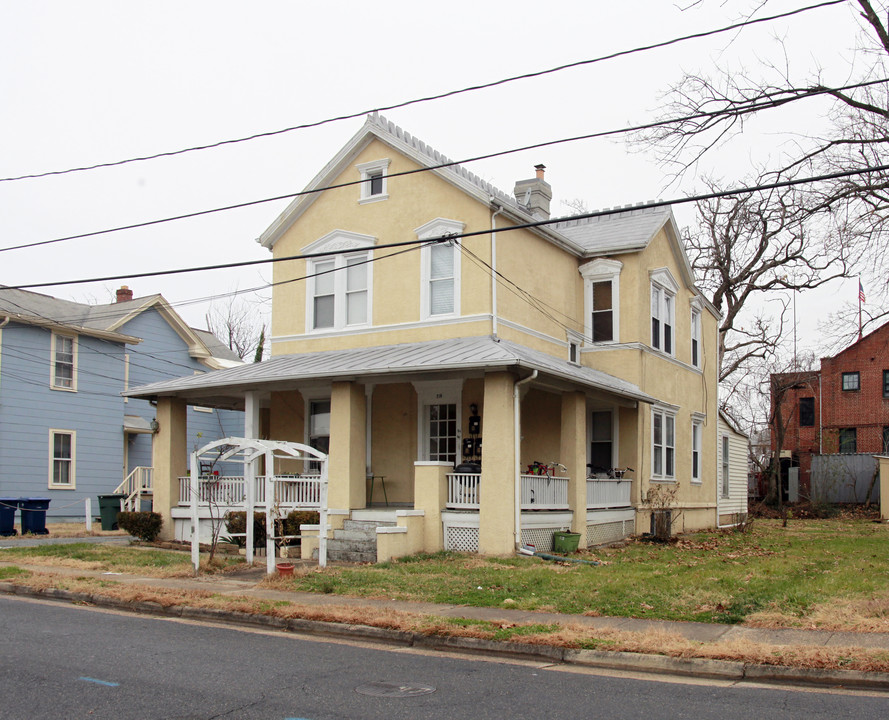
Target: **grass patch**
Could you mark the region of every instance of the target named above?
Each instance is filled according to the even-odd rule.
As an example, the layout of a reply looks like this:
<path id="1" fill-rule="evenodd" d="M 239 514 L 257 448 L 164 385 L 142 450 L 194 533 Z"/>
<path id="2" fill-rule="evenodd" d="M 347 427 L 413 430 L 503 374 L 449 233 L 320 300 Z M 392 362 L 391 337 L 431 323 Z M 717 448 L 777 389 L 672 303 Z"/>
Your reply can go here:
<path id="1" fill-rule="evenodd" d="M 488 607 L 502 607 L 579 614 L 770 626 L 814 627 L 889 631 L 889 538 L 889 526 L 862 520 L 794 520 L 784 529 L 779 521 L 758 520 L 749 533 L 696 533 L 668 545 L 634 542 L 619 548 L 600 549 L 577 556 L 602 562 L 599 566 L 550 562 L 528 557 L 493 558 L 446 552 L 420 555 L 380 564 L 303 570 L 285 583 L 287 588 L 304 591 Z"/>
<path id="2" fill-rule="evenodd" d="M 101 545 L 86 543 L 74 543 L 6 549 L 0 558 L 4 560 L 18 560 L 25 564 L 64 567 L 87 570 L 97 570 L 163 577 L 189 576 L 193 574 L 190 557 L 184 553 L 161 550 Z M 212 571 L 222 571 L 244 565 L 242 558 L 225 556 L 216 558 Z M 202 570 L 209 570 L 204 562 Z"/>
<path id="3" fill-rule="evenodd" d="M 0 566 L 0 580 L 14 579 L 28 576 L 32 573 L 24 569 L 14 566 Z"/>

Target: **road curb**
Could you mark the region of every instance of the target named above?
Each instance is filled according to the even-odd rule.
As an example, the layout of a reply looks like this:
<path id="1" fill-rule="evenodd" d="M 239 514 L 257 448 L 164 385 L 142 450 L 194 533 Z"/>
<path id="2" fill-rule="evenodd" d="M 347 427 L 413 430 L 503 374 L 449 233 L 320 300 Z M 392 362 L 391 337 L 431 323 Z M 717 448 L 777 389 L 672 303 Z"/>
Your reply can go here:
<path id="1" fill-rule="evenodd" d="M 166 606 L 154 601 L 129 602 L 98 594 L 77 592 L 54 588 L 38 589 L 0 580 L 0 593 L 85 604 L 148 615 L 189 619 L 244 626 L 255 626 L 305 634 L 451 652 L 461 652 L 498 657 L 569 664 L 593 668 L 733 681 L 839 687 L 875 690 L 889 690 L 889 673 L 787 667 L 698 658 L 682 658 L 626 652 L 576 649 L 454 636 L 431 635 L 371 626 L 291 618 L 185 605 Z"/>

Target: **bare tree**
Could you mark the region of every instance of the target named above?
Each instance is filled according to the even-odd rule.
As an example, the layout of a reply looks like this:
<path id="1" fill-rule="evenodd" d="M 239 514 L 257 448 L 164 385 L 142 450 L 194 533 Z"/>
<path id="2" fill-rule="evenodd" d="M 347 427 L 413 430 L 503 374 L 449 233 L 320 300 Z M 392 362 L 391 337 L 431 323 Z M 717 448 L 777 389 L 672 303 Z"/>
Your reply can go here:
<path id="1" fill-rule="evenodd" d="M 265 325 L 258 324 L 259 313 L 256 308 L 236 295 L 231 295 L 222 306 L 213 302 L 205 316 L 208 329 L 242 359 L 252 355 L 254 362 L 259 362 L 262 358 L 265 339 Z"/>
<path id="2" fill-rule="evenodd" d="M 719 197 L 697 202 L 697 226 L 685 237 L 686 248 L 699 286 L 721 313 L 718 353 L 720 383 L 741 373 L 745 365 L 754 359 L 765 360 L 773 353 L 784 333 L 785 299 L 775 293 L 779 291 L 801 291 L 815 288 L 833 279 L 845 276 L 848 270 L 842 228 L 813 222 L 811 216 L 800 207 L 799 190 L 792 188 L 781 188 L 738 196 Z M 749 310 L 750 302 L 769 296 L 781 302 L 777 317 L 768 317 L 761 311 L 754 313 Z M 721 189 L 715 180 L 705 179 L 711 193 Z M 758 185 L 761 176 L 752 182 Z"/>
<path id="3" fill-rule="evenodd" d="M 869 0 L 854 0 L 849 4 L 859 12 L 862 32 L 847 78 L 833 85 L 825 81 L 820 70 L 803 82 L 795 79 L 787 61 L 760 64 L 760 75 L 726 70 L 714 78 L 701 74 L 686 74 L 669 92 L 660 120 L 682 118 L 636 135 L 634 143 L 656 151 L 660 160 L 681 175 L 709 152 L 743 131 L 748 120 L 785 105 L 818 96 L 832 102 L 830 129 L 821 138 L 799 128 L 788 129 L 794 139 L 779 167 L 759 179 L 770 180 L 861 170 L 861 174 L 827 181 L 795 191 L 789 199 L 797 209 L 791 216 L 796 224 L 822 222 L 833 230 L 841 226 L 845 238 L 842 245 L 833 244 L 833 251 L 843 250 L 841 272 L 847 272 L 848 259 L 854 257 L 859 272 L 869 277 L 875 302 L 879 296 L 884 302 L 887 284 L 880 261 L 889 245 L 889 172 L 880 169 L 889 163 L 889 37 L 885 20 L 888 3 Z M 830 254 L 815 255 L 817 265 L 822 266 Z M 806 254 L 813 247 L 808 241 L 811 230 L 803 239 Z M 825 245 L 814 245 L 816 252 L 831 249 Z"/>

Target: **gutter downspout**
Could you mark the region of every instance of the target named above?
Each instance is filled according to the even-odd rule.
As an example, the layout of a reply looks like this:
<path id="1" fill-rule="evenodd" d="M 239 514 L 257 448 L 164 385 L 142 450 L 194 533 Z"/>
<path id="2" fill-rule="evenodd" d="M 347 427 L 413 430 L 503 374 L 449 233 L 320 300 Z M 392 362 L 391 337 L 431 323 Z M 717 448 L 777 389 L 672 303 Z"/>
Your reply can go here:
<path id="1" fill-rule="evenodd" d="M 503 212 L 504 208 L 492 197 L 490 201 L 491 206 L 498 208 L 491 214 L 491 272 L 492 286 L 491 290 L 492 306 L 492 333 L 495 338 L 498 334 L 498 318 L 497 295 L 497 265 L 496 242 L 496 217 Z"/>
<path id="2" fill-rule="evenodd" d="M 824 453 L 822 445 L 823 441 L 823 422 L 822 407 L 823 409 L 822 400 L 823 396 L 822 389 L 822 375 L 819 368 L 819 455 Z"/>
<path id="3" fill-rule="evenodd" d="M 0 328 L 3 328 L 10 321 L 10 317 L 8 314 L 7 317 L 6 315 L 1 323 L 0 321 Z"/>
<path id="4" fill-rule="evenodd" d="M 521 431 L 520 398 L 520 387 L 534 380 L 538 374 L 538 370 L 533 370 L 531 375 L 523 379 L 517 381 L 514 385 L 514 443 L 515 477 L 514 499 L 515 509 L 515 542 L 517 550 L 522 547 L 521 536 L 521 478 L 520 455 Z"/>

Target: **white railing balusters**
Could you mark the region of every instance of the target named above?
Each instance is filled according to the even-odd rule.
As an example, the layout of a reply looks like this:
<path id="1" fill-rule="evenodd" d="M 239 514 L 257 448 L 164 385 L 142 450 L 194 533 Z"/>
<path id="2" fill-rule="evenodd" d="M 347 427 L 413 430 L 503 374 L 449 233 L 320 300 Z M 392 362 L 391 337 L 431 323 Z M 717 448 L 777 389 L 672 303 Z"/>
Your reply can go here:
<path id="1" fill-rule="evenodd" d="M 320 475 L 304 475 L 302 476 L 276 476 L 272 478 L 274 490 L 274 501 L 281 509 L 316 509 L 320 507 Z M 204 504 L 213 503 L 223 509 L 238 510 L 243 505 L 246 495 L 246 479 L 241 476 L 207 476 L 198 479 L 199 502 Z M 266 477 L 257 475 L 254 480 L 256 507 L 266 507 Z M 182 506 L 190 504 L 190 482 L 188 477 L 180 477 L 178 505 Z"/>
<path id="2" fill-rule="evenodd" d="M 606 479 L 587 479 L 586 490 L 587 509 L 598 509 L 614 507 L 627 507 L 631 506 L 630 491 L 632 483 L 631 479 Z"/>

